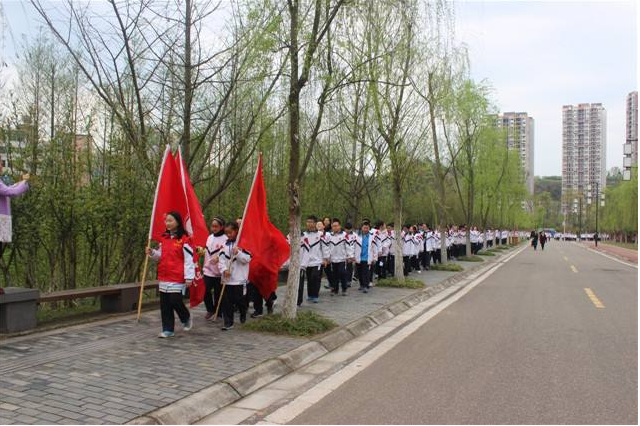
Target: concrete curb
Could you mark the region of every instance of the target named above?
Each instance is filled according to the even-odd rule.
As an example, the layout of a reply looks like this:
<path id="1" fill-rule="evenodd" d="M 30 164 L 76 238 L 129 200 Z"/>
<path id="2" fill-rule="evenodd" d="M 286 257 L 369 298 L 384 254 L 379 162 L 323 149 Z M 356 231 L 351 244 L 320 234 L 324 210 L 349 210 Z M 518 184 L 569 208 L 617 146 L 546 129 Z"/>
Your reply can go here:
<path id="1" fill-rule="evenodd" d="M 273 382 L 303 367 L 361 335 L 377 327 L 421 302 L 430 298 L 479 270 L 493 265 L 498 259 L 504 257 L 502 253 L 490 261 L 478 262 L 479 264 L 448 278 L 442 282 L 415 292 L 374 312 L 325 334 L 282 355 L 264 362 L 175 402 L 136 418 L 126 424 L 138 425 L 171 424 L 192 424 L 245 397 Z M 504 254 L 512 251 L 505 249 Z"/>

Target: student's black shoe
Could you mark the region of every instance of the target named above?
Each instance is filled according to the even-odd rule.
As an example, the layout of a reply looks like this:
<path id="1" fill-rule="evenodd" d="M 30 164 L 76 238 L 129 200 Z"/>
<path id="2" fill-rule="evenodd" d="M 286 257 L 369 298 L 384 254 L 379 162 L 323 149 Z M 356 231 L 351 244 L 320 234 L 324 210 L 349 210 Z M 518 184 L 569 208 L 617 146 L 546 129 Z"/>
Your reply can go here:
<path id="1" fill-rule="evenodd" d="M 273 314 L 275 305 L 276 303 L 274 299 L 274 302 L 270 305 L 267 306 L 267 314 Z"/>
<path id="2" fill-rule="evenodd" d="M 363 288 L 362 292 L 364 293 L 368 293 L 368 289 L 367 288 Z"/>
<path id="3" fill-rule="evenodd" d="M 257 318 L 262 317 L 262 315 L 264 314 L 255 312 L 251 314 L 251 318 Z"/>
<path id="4" fill-rule="evenodd" d="M 240 314 L 240 323 L 243 324 L 246 322 L 247 317 L 246 312 L 244 312 Z"/>
<path id="5" fill-rule="evenodd" d="M 226 331 L 232 329 L 233 327 L 233 325 L 224 325 L 221 329 L 222 331 Z"/>

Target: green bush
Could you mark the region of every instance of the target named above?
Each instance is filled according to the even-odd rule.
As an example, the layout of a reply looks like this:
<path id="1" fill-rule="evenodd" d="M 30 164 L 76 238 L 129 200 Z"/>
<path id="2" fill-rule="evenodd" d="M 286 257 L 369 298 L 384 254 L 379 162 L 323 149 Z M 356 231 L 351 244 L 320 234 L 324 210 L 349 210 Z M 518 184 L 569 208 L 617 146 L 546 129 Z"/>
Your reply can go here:
<path id="1" fill-rule="evenodd" d="M 458 257 L 459 262 L 460 261 L 473 262 L 480 262 L 485 261 L 480 257 L 475 255 L 472 255 L 468 256 L 464 256 Z"/>
<path id="2" fill-rule="evenodd" d="M 406 278 L 402 282 L 396 278 L 386 278 L 388 279 L 383 279 L 377 282 L 375 286 L 382 287 L 405 288 L 417 289 L 426 287 L 423 282 L 417 280 Z"/>
<path id="3" fill-rule="evenodd" d="M 282 335 L 303 336 L 309 336 L 323 333 L 336 327 L 338 325 L 333 321 L 324 317 L 313 311 L 303 311 L 298 313 L 296 319 L 289 319 L 285 318 L 280 314 L 268 315 L 246 323 L 241 328 L 252 331 L 264 332 Z"/>
<path id="4" fill-rule="evenodd" d="M 453 263 L 447 263 L 445 264 L 434 264 L 431 266 L 431 270 L 444 271 L 452 271 L 454 272 L 463 271 L 464 269 L 461 265 Z"/>

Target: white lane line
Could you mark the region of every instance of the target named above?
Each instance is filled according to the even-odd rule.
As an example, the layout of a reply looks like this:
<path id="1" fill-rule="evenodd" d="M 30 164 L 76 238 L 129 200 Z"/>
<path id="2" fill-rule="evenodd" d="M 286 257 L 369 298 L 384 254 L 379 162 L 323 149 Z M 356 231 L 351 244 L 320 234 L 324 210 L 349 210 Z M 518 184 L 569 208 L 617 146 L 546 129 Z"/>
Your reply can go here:
<path id="1" fill-rule="evenodd" d="M 595 250 L 589 247 L 584 246 L 580 246 L 590 251 L 598 254 L 608 258 L 622 264 L 633 268 L 638 269 L 638 265 L 623 261 L 614 257 L 597 250 Z"/>
<path id="2" fill-rule="evenodd" d="M 500 262 L 477 278 L 455 294 L 432 308 L 407 325 L 396 333 L 385 339 L 364 354 L 347 365 L 343 368 L 319 383 L 269 415 L 264 420 L 270 424 L 286 424 L 328 395 L 340 386 L 395 347 L 443 310 L 460 299 L 505 264 Z M 509 260 L 523 251 L 527 247 L 526 246 L 508 256 L 505 261 Z"/>

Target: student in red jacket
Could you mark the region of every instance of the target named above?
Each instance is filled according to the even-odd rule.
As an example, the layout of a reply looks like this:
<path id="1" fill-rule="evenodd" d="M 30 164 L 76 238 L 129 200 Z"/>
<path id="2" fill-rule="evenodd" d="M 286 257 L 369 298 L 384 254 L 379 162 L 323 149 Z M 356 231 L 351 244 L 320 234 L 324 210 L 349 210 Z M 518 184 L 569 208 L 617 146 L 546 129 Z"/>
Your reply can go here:
<path id="1" fill-rule="evenodd" d="M 183 331 L 189 331 L 192 327 L 192 321 L 190 313 L 182 301 L 186 286 L 190 286 L 195 275 L 195 265 L 193 261 L 193 250 L 190 244 L 190 239 L 184 229 L 181 215 L 177 212 L 168 212 L 165 219 L 166 231 L 160 239 L 158 249 L 147 248 L 146 252 L 149 257 L 158 261 L 158 277 L 161 309 L 162 331 L 158 337 L 163 338 L 173 337 L 174 333 L 174 310 L 183 324 Z"/>

